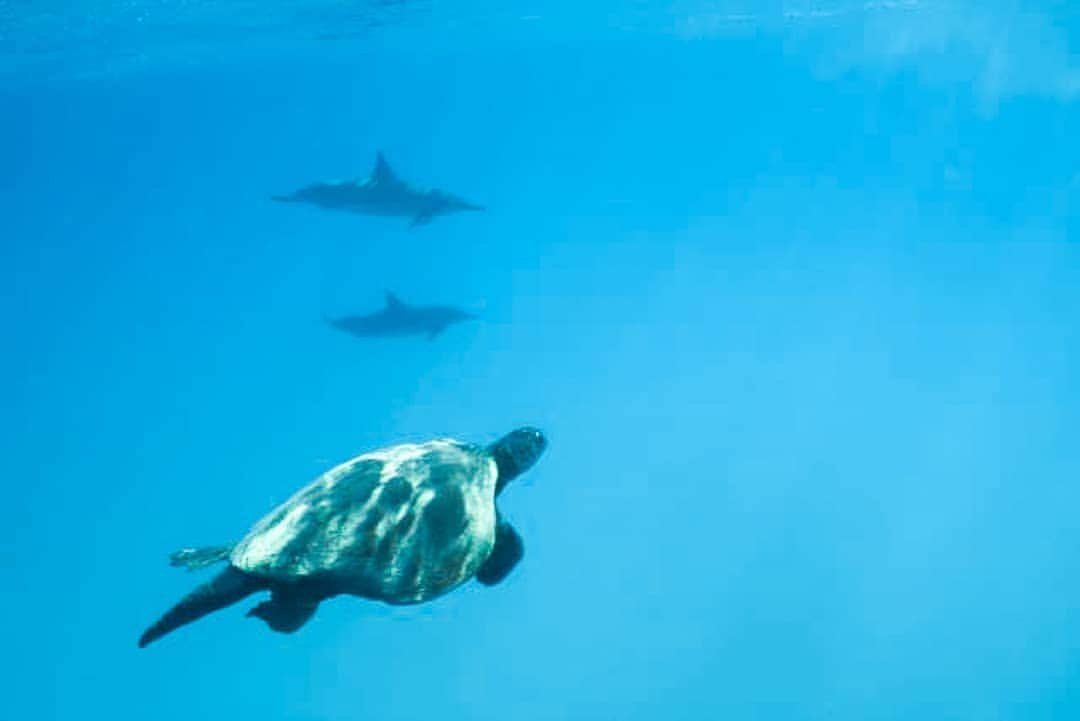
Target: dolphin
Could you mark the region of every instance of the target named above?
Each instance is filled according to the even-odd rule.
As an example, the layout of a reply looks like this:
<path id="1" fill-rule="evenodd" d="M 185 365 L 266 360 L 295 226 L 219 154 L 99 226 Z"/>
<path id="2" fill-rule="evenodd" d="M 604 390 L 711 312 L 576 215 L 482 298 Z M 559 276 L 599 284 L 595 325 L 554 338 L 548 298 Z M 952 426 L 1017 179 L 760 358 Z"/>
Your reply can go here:
<path id="1" fill-rule="evenodd" d="M 371 176 L 363 180 L 326 183 L 316 182 L 287 195 L 271 196 L 274 201 L 309 203 L 321 208 L 371 215 L 404 217 L 411 218 L 413 226 L 428 224 L 434 217 L 464 211 L 480 211 L 484 209 L 447 192 L 437 189 L 418 189 L 401 180 L 390 167 L 382 153 L 379 152 Z"/>
<path id="2" fill-rule="evenodd" d="M 477 317 L 459 309 L 447 306 L 412 306 L 405 303 L 392 293 L 387 292 L 385 307 L 378 312 L 370 314 L 335 318 L 326 317 L 325 320 L 334 327 L 359 337 L 388 337 L 426 334 L 429 340 L 433 339 L 449 326 L 459 322 L 476 318 Z"/>

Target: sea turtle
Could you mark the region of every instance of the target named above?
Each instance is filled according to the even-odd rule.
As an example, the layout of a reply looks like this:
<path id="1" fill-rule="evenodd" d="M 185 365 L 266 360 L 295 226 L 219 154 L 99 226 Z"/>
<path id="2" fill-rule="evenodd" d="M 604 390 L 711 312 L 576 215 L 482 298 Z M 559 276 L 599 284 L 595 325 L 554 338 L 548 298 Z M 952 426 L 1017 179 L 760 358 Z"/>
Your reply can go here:
<path id="1" fill-rule="evenodd" d="M 195 589 L 145 631 L 138 643 L 141 648 L 177 628 L 266 589 L 272 595 L 247 614 L 264 620 L 273 631 L 294 632 L 312 616 L 321 600 L 343 593 L 396 604 L 418 604 L 444 594 L 474 576 L 485 585 L 499 584 L 523 556 L 523 542 L 515 530 L 500 514 L 494 502 L 507 483 L 533 465 L 547 446 L 542 432 L 528 427 L 513 431 L 486 448 L 449 439 L 399 445 L 361 455 L 326 472 L 259 521 L 236 545 L 182 550 L 171 555 L 171 565 L 194 569 L 227 560 L 229 565 L 213 579 Z"/>

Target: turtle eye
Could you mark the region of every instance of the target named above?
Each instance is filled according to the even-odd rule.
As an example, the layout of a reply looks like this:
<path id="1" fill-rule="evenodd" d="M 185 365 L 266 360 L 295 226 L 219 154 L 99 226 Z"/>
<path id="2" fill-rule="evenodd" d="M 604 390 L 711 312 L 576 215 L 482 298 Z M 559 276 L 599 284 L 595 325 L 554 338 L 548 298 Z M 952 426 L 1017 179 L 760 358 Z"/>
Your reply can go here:
<path id="1" fill-rule="evenodd" d="M 527 429 L 525 440 L 528 446 L 530 455 L 537 456 L 546 448 L 547 442 L 545 437 L 542 432 L 535 428 Z"/>

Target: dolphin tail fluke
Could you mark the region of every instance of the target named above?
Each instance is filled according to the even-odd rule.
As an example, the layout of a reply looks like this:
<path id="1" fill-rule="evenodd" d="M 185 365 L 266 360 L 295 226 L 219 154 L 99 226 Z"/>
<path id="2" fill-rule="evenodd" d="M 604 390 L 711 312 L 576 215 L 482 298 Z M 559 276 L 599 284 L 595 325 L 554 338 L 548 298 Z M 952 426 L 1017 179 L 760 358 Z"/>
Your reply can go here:
<path id="1" fill-rule="evenodd" d="M 266 582 L 230 566 L 208 582 L 203 584 L 186 596 L 146 630 L 140 638 L 138 645 L 142 648 L 170 632 L 239 601 L 251 594 L 266 588 Z"/>

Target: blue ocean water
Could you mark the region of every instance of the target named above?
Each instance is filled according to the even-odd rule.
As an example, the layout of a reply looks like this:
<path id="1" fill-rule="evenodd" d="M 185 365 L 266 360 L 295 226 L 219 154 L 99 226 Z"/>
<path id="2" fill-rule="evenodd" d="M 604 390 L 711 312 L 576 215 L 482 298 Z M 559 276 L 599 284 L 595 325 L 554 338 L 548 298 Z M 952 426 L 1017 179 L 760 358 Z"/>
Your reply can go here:
<path id="1" fill-rule="evenodd" d="M 1080 717 L 1080 332 L 1080 14 L 1074 2 L 999 0 L 572 2 L 30 2 L 0 0 L 0 312 L 0 452 L 4 460 L 0 600 L 0 719 L 556 720 L 561 719 L 1068 719 Z M 380 446 L 447 435 L 485 444 L 523 423 L 543 427 L 551 442 L 545 457 L 499 501 L 526 541 L 525 559 L 501 586 L 467 585 L 425 606 L 394 608 L 347 597 L 330 600 L 298 634 L 275 635 L 235 605 L 139 651 L 141 630 L 203 578 L 167 567 L 173 549 L 234 541 L 260 516 L 331 465 Z M 320 179 L 365 177 L 381 150 L 406 180 L 452 190 L 489 208 L 424 224 L 273 204 L 268 197 Z M 322 316 L 375 311 L 389 290 L 415 303 L 454 304 L 481 316 L 432 339 L 361 340 L 328 328 Z"/>

